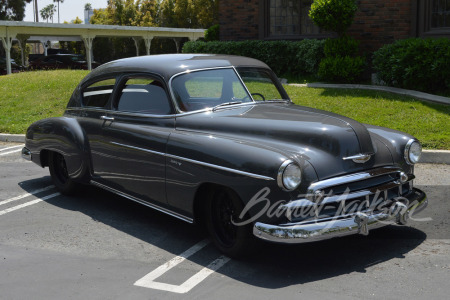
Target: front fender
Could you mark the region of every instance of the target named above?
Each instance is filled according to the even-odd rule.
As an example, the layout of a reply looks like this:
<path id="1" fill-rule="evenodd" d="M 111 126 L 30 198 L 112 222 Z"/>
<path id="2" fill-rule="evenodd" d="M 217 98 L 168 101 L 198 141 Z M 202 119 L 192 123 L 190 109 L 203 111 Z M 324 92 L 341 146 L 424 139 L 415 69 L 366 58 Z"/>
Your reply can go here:
<path id="1" fill-rule="evenodd" d="M 249 212 L 250 217 L 259 214 L 263 207 L 282 201 L 287 202 L 298 197 L 298 192 L 287 192 L 282 190 L 277 183 L 278 170 L 283 162 L 287 159 L 291 159 L 297 162 L 303 170 L 304 184 L 317 180 L 315 172 L 309 163 L 300 157 L 295 157 L 275 148 L 232 138 L 192 132 L 176 131 L 170 136 L 167 148 L 166 174 L 167 194 L 168 203 L 185 214 L 191 214 L 193 210 L 193 204 L 196 192 L 201 185 L 205 183 L 225 186 L 230 188 L 237 193 L 245 205 L 263 190 L 268 188 L 270 192 L 266 197 L 268 201 L 263 201 L 251 208 Z M 267 220 L 267 214 L 260 218 Z M 299 190 L 305 189 L 301 185 Z"/>
<path id="2" fill-rule="evenodd" d="M 63 117 L 56 117 L 41 120 L 34 123 L 27 129 L 26 138 L 26 147 L 31 151 L 32 161 L 42 167 L 46 167 L 48 163 L 45 154 L 49 151 L 57 152 L 63 155 L 66 161 L 68 172 L 70 177 L 79 181 L 85 182 L 89 182 L 90 167 L 89 144 L 84 132 L 75 118 Z"/>

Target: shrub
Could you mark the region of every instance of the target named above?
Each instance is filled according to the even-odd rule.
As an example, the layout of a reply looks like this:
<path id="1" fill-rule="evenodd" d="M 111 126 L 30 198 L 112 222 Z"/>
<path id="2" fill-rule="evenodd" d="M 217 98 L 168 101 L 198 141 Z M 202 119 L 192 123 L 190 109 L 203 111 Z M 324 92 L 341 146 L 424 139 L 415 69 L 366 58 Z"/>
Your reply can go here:
<path id="1" fill-rule="evenodd" d="M 410 39 L 400 40 L 392 44 L 384 46 L 374 53 L 373 58 L 373 67 L 378 73 L 378 78 L 383 80 L 387 85 L 427 92 L 449 94 L 450 92 L 450 40 L 445 38 L 437 39 L 428 39 L 412 38 Z"/>
<path id="2" fill-rule="evenodd" d="M 359 46 L 359 42 L 352 38 L 345 35 L 338 38 L 325 40 L 324 49 L 325 58 L 320 62 L 318 74 L 319 77 L 327 81 L 340 82 L 354 82 L 358 80 L 364 70 L 366 64 L 364 58 L 357 56 Z"/>
<path id="3" fill-rule="evenodd" d="M 351 83 L 358 80 L 365 66 L 365 62 L 363 58 L 359 56 L 355 57 L 336 55 L 338 56 L 332 56 L 326 57 L 320 62 L 318 76 L 328 81 L 339 82 L 347 82 Z"/>
<path id="4" fill-rule="evenodd" d="M 260 60 L 266 63 L 277 74 L 290 74 L 297 75 L 312 74 L 317 72 L 318 67 L 320 60 L 323 56 L 323 47 L 324 41 L 318 40 L 305 40 L 297 42 L 287 41 L 268 41 L 253 40 L 249 41 L 241 41 L 237 42 L 233 41 L 218 42 L 220 41 L 206 42 L 200 41 L 188 42 L 184 44 L 182 53 L 200 53 L 223 54 L 246 56 Z"/>
<path id="5" fill-rule="evenodd" d="M 218 41 L 219 39 L 219 33 L 220 31 L 219 24 L 217 24 L 210 27 L 206 30 L 205 36 L 205 40 L 208 41 Z"/>
<path id="6" fill-rule="evenodd" d="M 359 42 L 353 38 L 346 35 L 341 37 L 333 39 L 327 39 L 324 45 L 324 52 L 325 56 L 337 56 L 335 55 L 344 56 L 350 56 L 352 57 L 358 55 L 359 46 Z"/>
<path id="7" fill-rule="evenodd" d="M 309 14 L 310 17 L 316 25 L 325 30 L 337 32 L 339 35 L 343 35 L 348 28 L 352 23 L 357 9 L 356 0 L 314 0 L 311 6 Z"/>

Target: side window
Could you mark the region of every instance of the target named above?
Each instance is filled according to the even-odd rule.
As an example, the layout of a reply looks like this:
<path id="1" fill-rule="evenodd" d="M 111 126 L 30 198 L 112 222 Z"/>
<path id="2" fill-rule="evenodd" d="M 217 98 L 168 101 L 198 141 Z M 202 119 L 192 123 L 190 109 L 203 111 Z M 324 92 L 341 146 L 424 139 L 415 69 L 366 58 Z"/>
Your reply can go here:
<path id="1" fill-rule="evenodd" d="M 171 106 L 163 84 L 158 80 L 148 77 L 129 77 L 126 81 L 122 88 L 121 92 L 119 94 L 119 99 L 115 106 L 118 111 L 134 112 L 147 114 L 162 115 L 167 115 L 172 113 Z"/>
<path id="2" fill-rule="evenodd" d="M 111 96 L 115 83 L 115 78 L 110 78 L 112 79 L 107 79 L 96 82 L 83 89 L 82 96 L 83 94 L 83 106 L 102 108 L 106 106 Z"/>

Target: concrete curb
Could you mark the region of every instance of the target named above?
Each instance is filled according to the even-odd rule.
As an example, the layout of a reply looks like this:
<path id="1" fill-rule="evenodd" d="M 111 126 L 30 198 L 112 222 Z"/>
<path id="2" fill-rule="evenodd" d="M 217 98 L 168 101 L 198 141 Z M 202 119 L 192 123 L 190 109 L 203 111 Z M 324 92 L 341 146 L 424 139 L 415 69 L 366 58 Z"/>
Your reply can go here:
<path id="1" fill-rule="evenodd" d="M 445 164 L 450 165 L 450 151 L 446 150 L 423 150 L 419 163 L 441 164 Z"/>
<path id="2" fill-rule="evenodd" d="M 4 133 L 0 134 L 0 141 L 3 142 L 9 142 L 20 143 L 24 143 L 25 141 L 25 135 L 21 134 L 2 134 Z"/>
<path id="3" fill-rule="evenodd" d="M 423 150 L 422 157 L 421 155 L 420 163 L 443 164 L 450 165 L 450 151 L 446 150 Z M 25 135 L 17 134 L 0 134 L 0 142 L 6 142 L 25 143 Z"/>
<path id="4" fill-rule="evenodd" d="M 412 97 L 421 100 L 443 104 L 450 105 L 450 98 L 441 96 L 434 95 L 422 92 L 391 87 L 385 86 L 370 85 L 348 84 L 335 84 L 313 83 L 309 83 L 305 84 L 289 84 L 289 85 L 302 87 L 317 88 L 326 88 L 349 89 L 355 89 L 372 90 L 388 92 L 400 95 L 404 95 Z"/>

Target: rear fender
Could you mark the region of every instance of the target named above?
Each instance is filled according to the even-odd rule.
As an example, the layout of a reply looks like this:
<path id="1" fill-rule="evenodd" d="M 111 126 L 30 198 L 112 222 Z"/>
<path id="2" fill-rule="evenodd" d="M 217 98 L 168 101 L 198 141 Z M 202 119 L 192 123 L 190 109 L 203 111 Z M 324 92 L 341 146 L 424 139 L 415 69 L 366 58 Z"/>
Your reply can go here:
<path id="1" fill-rule="evenodd" d="M 26 136 L 26 146 L 31 152 L 33 162 L 43 167 L 48 166 L 48 155 L 49 151 L 53 151 L 62 154 L 65 158 L 68 171 L 70 177 L 82 182 L 89 182 L 90 174 L 90 156 L 89 143 L 83 130 L 75 118 L 60 117 L 49 118 L 38 121 L 34 123 L 28 128 Z"/>

